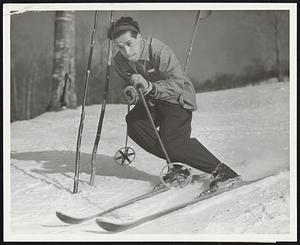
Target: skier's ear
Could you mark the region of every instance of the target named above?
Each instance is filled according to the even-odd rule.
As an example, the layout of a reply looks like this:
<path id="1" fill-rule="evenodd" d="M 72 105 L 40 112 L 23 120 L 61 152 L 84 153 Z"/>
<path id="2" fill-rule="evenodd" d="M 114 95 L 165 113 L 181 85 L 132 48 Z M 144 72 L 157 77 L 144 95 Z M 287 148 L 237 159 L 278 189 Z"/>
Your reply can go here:
<path id="1" fill-rule="evenodd" d="M 139 33 L 137 33 L 136 39 L 141 40 L 142 39 L 142 35 Z"/>

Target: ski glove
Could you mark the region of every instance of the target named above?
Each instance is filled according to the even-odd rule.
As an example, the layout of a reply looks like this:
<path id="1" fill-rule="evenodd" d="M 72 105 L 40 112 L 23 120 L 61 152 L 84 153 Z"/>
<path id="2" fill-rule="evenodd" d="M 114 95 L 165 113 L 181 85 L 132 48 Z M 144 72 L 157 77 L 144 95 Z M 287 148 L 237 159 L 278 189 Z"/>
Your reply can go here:
<path id="1" fill-rule="evenodd" d="M 123 89 L 123 98 L 127 104 L 132 105 L 137 103 L 139 99 L 139 96 L 135 88 L 134 87 L 130 85 Z"/>
<path id="2" fill-rule="evenodd" d="M 140 87 L 144 95 L 147 95 L 153 89 L 153 85 L 152 83 L 145 80 L 143 76 L 139 74 L 133 74 L 132 76 L 131 74 L 130 82 L 136 89 L 138 85 Z"/>

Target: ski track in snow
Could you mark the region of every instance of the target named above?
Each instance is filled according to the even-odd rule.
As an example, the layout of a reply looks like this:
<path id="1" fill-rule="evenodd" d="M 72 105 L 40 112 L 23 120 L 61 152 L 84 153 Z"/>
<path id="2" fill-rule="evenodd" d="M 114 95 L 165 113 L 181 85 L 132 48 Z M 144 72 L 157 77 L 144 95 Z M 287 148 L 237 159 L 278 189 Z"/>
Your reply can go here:
<path id="1" fill-rule="evenodd" d="M 155 184 L 159 182 L 159 172 L 166 162 L 145 152 L 129 139 L 129 145 L 136 150 L 136 160 L 129 166 L 118 166 L 113 159 L 115 152 L 125 144 L 126 126 L 124 117 L 127 111 L 127 105 L 107 105 L 104 123 L 96 160 L 97 168 L 95 186 L 89 186 L 90 168 L 90 157 L 94 141 L 101 105 L 86 106 L 86 112 L 81 149 L 81 161 L 79 191 L 77 195 L 72 195 L 76 143 L 81 109 L 45 113 L 31 120 L 15 122 L 11 124 L 11 223 L 10 227 L 12 234 L 52 235 L 63 234 L 101 235 L 105 232 L 92 221 L 77 225 L 66 225 L 56 218 L 55 211 L 59 210 L 68 214 L 81 217 L 99 212 L 147 191 Z M 235 169 L 247 180 L 274 175 L 255 183 L 217 196 L 124 232 L 130 234 L 286 234 L 290 232 L 289 201 L 289 83 L 273 83 L 228 90 L 197 94 L 198 109 L 193 115 L 192 136 L 197 138 L 221 160 Z M 172 190 L 123 208 L 105 216 L 108 220 L 130 221 L 196 197 L 202 188 L 200 182 L 179 190 Z"/>

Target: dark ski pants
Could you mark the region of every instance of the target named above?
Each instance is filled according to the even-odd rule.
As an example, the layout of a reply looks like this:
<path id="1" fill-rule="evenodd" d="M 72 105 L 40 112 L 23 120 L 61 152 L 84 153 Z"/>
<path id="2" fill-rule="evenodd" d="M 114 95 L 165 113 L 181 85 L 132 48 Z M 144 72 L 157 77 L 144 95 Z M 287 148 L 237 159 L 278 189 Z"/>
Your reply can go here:
<path id="1" fill-rule="evenodd" d="M 190 138 L 191 128 L 192 112 L 183 108 L 179 105 L 163 101 L 156 101 L 154 106 L 148 106 L 155 124 L 159 129 L 159 134 L 170 158 L 171 162 L 175 162 L 184 163 L 190 166 L 207 173 L 211 173 L 220 162 L 218 159 L 195 138 Z M 154 132 L 145 110 L 143 104 L 137 104 L 128 114 L 126 117 L 128 132 L 129 137 L 133 140 L 146 151 L 159 157 L 165 159 L 165 157 Z"/>

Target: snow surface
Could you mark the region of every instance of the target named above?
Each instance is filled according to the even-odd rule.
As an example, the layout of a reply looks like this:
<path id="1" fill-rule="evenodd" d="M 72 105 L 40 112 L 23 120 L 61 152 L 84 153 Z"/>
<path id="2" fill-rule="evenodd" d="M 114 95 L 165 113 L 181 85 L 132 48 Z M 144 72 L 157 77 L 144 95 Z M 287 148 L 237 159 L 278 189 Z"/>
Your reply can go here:
<path id="1" fill-rule="evenodd" d="M 136 158 L 130 166 L 118 166 L 113 159 L 115 152 L 125 144 L 126 125 L 124 118 L 127 111 L 127 105 L 107 105 L 103 128 L 96 161 L 97 171 L 94 187 L 89 185 L 90 171 L 90 158 L 95 136 L 101 105 L 87 106 L 81 148 L 81 160 L 79 194 L 72 194 L 76 143 L 81 109 L 45 113 L 31 120 L 15 122 L 11 124 L 10 199 L 10 213 L 8 227 L 10 240 L 39 240 L 131 240 L 135 239 L 164 240 L 188 240 L 215 239 L 217 233 L 224 240 L 232 240 L 235 234 L 235 239 L 242 240 L 248 235 L 289 235 L 291 230 L 290 188 L 289 103 L 289 83 L 272 83 L 227 90 L 203 93 L 197 95 L 198 110 L 193 114 L 192 136 L 197 138 L 221 160 L 231 166 L 247 180 L 270 176 L 253 184 L 217 196 L 155 220 L 118 234 L 109 234 L 96 225 L 93 220 L 79 225 L 67 225 L 56 218 L 55 211 L 60 211 L 72 215 L 81 217 L 99 212 L 135 196 L 146 192 L 159 182 L 159 172 L 166 162 L 149 154 L 129 140 L 129 145 L 136 150 Z M 182 189 L 170 191 L 113 212 L 104 218 L 117 222 L 130 221 L 196 197 L 203 188 L 200 182 Z M 195 170 L 195 174 L 204 174 Z"/>

